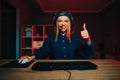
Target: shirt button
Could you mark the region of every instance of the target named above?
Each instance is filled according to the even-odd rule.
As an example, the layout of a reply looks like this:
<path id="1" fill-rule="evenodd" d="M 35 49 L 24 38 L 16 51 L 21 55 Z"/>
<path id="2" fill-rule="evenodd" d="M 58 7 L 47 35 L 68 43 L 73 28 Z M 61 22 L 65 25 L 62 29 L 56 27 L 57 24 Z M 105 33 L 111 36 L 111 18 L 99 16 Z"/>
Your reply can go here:
<path id="1" fill-rule="evenodd" d="M 64 43 L 64 40 L 63 41 Z"/>
<path id="2" fill-rule="evenodd" d="M 66 55 L 63 56 L 66 57 Z"/>
<path id="3" fill-rule="evenodd" d="M 65 49 L 67 47 L 64 46 L 63 48 Z"/>

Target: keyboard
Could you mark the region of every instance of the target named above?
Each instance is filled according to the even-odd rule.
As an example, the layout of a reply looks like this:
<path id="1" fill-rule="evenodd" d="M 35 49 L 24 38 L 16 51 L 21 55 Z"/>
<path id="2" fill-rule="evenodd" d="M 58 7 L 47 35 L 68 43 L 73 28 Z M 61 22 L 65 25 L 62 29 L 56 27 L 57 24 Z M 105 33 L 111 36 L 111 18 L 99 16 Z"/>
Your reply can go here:
<path id="1" fill-rule="evenodd" d="M 75 62 L 71 61 L 69 62 L 37 62 L 32 66 L 32 70 L 37 71 L 45 71 L 58 70 L 86 70 L 97 69 L 97 65 L 91 62 L 87 61 L 73 61 Z"/>
<path id="2" fill-rule="evenodd" d="M 7 63 L 0 66 L 0 68 L 25 68 L 29 66 L 33 61 L 29 62 L 30 63 L 22 64 L 18 63 L 18 60 L 14 60 L 12 61 L 11 61 Z"/>

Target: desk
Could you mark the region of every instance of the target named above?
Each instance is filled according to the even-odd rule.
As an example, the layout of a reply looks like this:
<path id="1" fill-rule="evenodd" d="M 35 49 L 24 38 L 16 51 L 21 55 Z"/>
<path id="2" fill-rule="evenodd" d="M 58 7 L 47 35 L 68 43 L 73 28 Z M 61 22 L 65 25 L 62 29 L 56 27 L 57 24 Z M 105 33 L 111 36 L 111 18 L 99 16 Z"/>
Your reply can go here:
<path id="1" fill-rule="evenodd" d="M 71 73 L 71 79 L 69 80 L 120 80 L 120 61 L 118 61 L 111 59 L 93 59 L 91 60 L 78 60 L 81 61 L 90 61 L 96 64 L 97 64 L 98 68 L 99 69 L 93 70 L 69 70 Z M 18 68 L 20 69 L 12 68 L 13 69 L 9 68 L 0 68 L 0 80 L 68 80 L 69 74 L 68 72 L 63 70 L 51 71 L 32 71 L 31 68 L 34 63 L 38 61 L 56 61 L 56 60 L 34 60 L 36 61 L 32 63 L 29 67 L 25 68 Z M 6 62 L 11 61 L 9 60 L 2 60 L 1 59 L 0 64 L 2 64 Z M 58 60 L 57 61 L 61 61 L 62 60 Z M 66 59 L 65 61 L 67 61 Z"/>

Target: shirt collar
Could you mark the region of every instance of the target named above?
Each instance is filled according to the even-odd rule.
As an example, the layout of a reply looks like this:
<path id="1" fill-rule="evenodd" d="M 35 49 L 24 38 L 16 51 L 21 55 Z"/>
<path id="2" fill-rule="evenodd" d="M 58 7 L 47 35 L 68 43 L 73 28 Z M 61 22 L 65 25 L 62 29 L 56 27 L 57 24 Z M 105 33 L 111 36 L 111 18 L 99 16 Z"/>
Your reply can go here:
<path id="1" fill-rule="evenodd" d="M 59 33 L 63 36 L 65 36 L 66 33 Z"/>

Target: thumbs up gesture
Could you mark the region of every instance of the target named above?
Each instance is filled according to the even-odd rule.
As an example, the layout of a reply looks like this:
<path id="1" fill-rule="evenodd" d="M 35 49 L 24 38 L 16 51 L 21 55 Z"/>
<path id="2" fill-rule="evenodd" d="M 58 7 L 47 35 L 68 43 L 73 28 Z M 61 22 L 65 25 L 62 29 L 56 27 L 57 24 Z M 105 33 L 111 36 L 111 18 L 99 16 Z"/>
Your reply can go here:
<path id="1" fill-rule="evenodd" d="M 87 29 L 86 28 L 86 23 L 84 23 L 83 26 L 83 30 L 81 32 L 81 37 L 82 35 L 83 39 L 88 39 L 86 40 L 90 41 L 90 36 Z"/>

